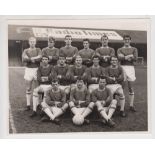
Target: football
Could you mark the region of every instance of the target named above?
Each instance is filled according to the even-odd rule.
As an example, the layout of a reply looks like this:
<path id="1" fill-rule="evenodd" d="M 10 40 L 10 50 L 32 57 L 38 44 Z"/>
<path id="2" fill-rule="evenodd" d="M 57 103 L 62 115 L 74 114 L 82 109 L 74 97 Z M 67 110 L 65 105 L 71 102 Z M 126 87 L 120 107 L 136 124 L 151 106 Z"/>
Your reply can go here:
<path id="1" fill-rule="evenodd" d="M 75 115 L 72 120 L 74 124 L 79 126 L 83 124 L 84 122 L 84 117 L 80 115 Z"/>

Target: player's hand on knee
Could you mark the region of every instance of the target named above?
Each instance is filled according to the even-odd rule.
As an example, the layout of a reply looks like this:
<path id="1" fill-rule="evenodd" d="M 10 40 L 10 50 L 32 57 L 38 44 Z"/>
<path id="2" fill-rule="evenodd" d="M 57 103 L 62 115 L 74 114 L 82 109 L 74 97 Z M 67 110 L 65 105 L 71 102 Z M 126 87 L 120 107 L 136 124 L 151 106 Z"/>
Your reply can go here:
<path id="1" fill-rule="evenodd" d="M 95 105 L 98 107 L 101 106 L 101 101 L 96 101 Z"/>

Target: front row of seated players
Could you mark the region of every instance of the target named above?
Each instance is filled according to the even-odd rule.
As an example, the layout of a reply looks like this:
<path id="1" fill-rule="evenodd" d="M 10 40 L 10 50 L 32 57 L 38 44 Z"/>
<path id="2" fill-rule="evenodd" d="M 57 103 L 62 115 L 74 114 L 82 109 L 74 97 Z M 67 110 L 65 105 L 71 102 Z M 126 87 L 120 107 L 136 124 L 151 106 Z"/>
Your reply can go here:
<path id="1" fill-rule="evenodd" d="M 43 112 L 44 110 L 45 115 L 42 119 L 42 121 L 50 121 L 58 125 L 60 124 L 60 121 L 58 117 L 65 113 L 65 112 L 69 105 L 71 111 L 73 114 L 73 123 L 77 125 L 82 125 L 85 121 L 85 123 L 89 123 L 89 120 L 85 118 L 91 113 L 95 105 L 96 105 L 98 110 L 102 117 L 102 121 L 105 125 L 106 122 L 109 127 L 114 127 L 115 125 L 111 118 L 113 114 L 115 111 L 117 103 L 117 100 L 113 99 L 113 96 L 108 88 L 106 88 L 106 78 L 101 76 L 99 80 L 99 87 L 93 91 L 91 95 L 84 83 L 84 80 L 80 77 L 77 78 L 76 87 L 73 88 L 70 93 L 70 97 L 69 104 L 67 103 L 66 98 L 66 94 L 61 88 L 60 90 L 59 84 L 57 79 L 53 80 L 52 79 L 51 88 L 46 93 L 45 98 L 41 104 L 42 108 Z"/>

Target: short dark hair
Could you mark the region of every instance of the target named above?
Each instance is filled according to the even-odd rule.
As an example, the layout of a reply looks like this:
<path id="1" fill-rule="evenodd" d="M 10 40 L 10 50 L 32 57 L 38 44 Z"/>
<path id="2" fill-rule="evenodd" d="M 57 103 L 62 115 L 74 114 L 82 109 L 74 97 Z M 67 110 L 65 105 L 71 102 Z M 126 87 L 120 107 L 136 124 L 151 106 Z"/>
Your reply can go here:
<path id="1" fill-rule="evenodd" d="M 83 81 L 84 83 L 84 79 L 80 76 L 78 76 L 76 80 L 77 81 Z"/>
<path id="2" fill-rule="evenodd" d="M 107 38 L 108 40 L 108 36 L 104 33 L 101 37 L 101 41 L 103 38 Z"/>
<path id="3" fill-rule="evenodd" d="M 110 59 L 111 62 L 112 58 L 116 58 L 118 61 L 118 57 L 114 56 L 111 56 Z"/>
<path id="4" fill-rule="evenodd" d="M 48 42 L 55 42 L 55 38 L 51 36 L 48 37 Z"/>
<path id="5" fill-rule="evenodd" d="M 103 79 L 107 80 L 107 77 L 105 75 L 101 75 L 99 78 L 99 80 Z"/>
<path id="6" fill-rule="evenodd" d="M 88 41 L 90 44 L 90 40 L 87 38 L 83 39 L 83 43 L 85 41 Z"/>
<path id="7" fill-rule="evenodd" d="M 49 56 L 45 55 L 42 55 L 42 60 L 44 57 L 49 59 Z"/>
<path id="8" fill-rule="evenodd" d="M 58 78 L 53 78 L 55 79 L 52 79 L 51 83 L 59 83 L 59 82 Z"/>
<path id="9" fill-rule="evenodd" d="M 92 61 L 94 58 L 98 58 L 100 61 L 100 56 L 96 54 L 92 56 Z"/>
<path id="10" fill-rule="evenodd" d="M 127 34 L 124 34 L 123 37 L 123 39 L 128 38 L 130 38 L 131 41 L 131 36 Z"/>
<path id="11" fill-rule="evenodd" d="M 73 37 L 71 35 L 67 35 L 66 34 L 65 39 L 68 37 L 72 37 L 71 38 Z"/>

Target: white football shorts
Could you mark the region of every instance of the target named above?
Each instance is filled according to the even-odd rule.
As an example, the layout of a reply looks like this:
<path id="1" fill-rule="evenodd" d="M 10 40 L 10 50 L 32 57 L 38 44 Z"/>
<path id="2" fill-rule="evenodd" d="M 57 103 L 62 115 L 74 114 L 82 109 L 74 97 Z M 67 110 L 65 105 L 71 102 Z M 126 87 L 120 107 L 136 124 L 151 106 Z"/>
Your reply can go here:
<path id="1" fill-rule="evenodd" d="M 124 66 L 122 65 L 123 70 L 124 74 L 124 81 L 135 81 L 136 79 L 134 66 Z"/>
<path id="2" fill-rule="evenodd" d="M 105 88 L 107 88 L 112 92 L 110 93 L 114 94 L 118 88 L 122 88 L 123 87 L 119 84 L 109 84 L 105 86 L 107 87 Z"/>
<path id="3" fill-rule="evenodd" d="M 27 68 L 29 67 L 25 68 L 25 72 L 24 79 L 28 81 L 37 80 L 37 72 L 38 68 Z"/>
<path id="4" fill-rule="evenodd" d="M 53 87 L 49 84 L 50 85 L 41 84 L 41 85 L 34 89 L 34 91 L 39 93 L 43 93 L 51 89 Z"/>

